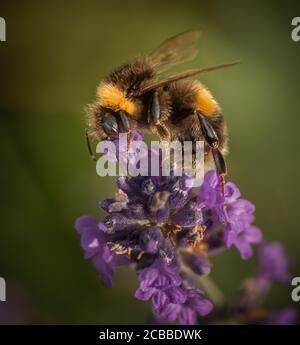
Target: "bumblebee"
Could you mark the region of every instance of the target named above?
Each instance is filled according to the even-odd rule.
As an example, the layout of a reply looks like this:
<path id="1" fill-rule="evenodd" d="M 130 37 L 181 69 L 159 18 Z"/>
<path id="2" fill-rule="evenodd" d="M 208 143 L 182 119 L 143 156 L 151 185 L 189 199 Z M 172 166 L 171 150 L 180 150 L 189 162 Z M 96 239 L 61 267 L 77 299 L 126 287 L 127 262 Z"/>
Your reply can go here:
<path id="1" fill-rule="evenodd" d="M 130 133 L 133 129 L 137 129 L 155 134 L 162 140 L 171 141 L 205 141 L 205 164 L 206 170 L 214 165 L 222 180 L 226 172 L 226 164 L 223 156 L 226 152 L 227 144 L 227 136 L 225 123 L 219 105 L 207 88 L 199 81 L 188 79 L 199 74 L 235 65 L 237 62 L 190 70 L 166 77 L 161 79 L 161 73 L 174 66 L 193 59 L 197 53 L 196 44 L 200 36 L 200 31 L 195 30 L 182 33 L 167 40 L 150 54 L 137 59 L 132 62 L 124 64 L 103 79 L 97 89 L 97 100 L 92 104 L 88 106 L 88 122 L 87 139 L 91 137 L 97 140 L 107 140 L 115 138 L 119 133 Z"/>

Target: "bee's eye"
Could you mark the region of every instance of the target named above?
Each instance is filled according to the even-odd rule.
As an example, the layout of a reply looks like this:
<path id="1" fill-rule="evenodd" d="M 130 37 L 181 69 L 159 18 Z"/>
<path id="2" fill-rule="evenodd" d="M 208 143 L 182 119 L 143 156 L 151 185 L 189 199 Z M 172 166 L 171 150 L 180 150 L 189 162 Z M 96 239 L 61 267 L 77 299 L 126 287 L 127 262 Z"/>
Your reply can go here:
<path id="1" fill-rule="evenodd" d="M 117 135 L 118 133 L 118 124 L 114 116 L 108 113 L 109 114 L 105 114 L 103 118 L 103 125 L 102 123 L 103 128 L 108 135 Z"/>

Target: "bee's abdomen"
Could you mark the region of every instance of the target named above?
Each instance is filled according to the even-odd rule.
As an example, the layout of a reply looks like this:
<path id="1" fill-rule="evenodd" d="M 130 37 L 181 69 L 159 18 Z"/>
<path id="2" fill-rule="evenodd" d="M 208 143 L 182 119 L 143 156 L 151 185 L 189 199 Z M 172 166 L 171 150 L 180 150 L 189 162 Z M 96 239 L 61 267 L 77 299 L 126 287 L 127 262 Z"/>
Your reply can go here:
<path id="1" fill-rule="evenodd" d="M 213 97 L 209 90 L 202 85 L 199 81 L 189 80 L 182 80 L 184 81 L 175 82 L 171 84 L 169 90 L 174 108 L 180 111 L 194 110 L 198 110 L 205 116 L 210 118 L 214 116 L 220 112 L 219 106 L 217 102 Z"/>
<path id="2" fill-rule="evenodd" d="M 192 141 L 199 141 L 204 140 L 204 138 L 196 111 L 200 111 L 208 120 L 213 127 L 219 139 L 219 146 L 222 151 L 226 150 L 227 137 L 226 132 L 226 128 L 220 107 L 210 92 L 200 82 L 191 80 L 186 80 L 172 83 L 169 87 L 169 93 L 172 106 L 172 110 L 169 119 L 169 127 L 170 125 L 173 140 L 177 139 L 181 141 L 191 140 Z"/>

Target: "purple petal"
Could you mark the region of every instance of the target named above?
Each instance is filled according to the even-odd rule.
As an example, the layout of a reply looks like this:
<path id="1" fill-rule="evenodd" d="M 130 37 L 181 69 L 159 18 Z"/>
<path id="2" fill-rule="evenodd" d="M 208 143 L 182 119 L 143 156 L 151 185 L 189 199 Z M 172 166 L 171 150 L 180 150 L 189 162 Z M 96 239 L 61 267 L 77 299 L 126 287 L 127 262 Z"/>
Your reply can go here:
<path id="1" fill-rule="evenodd" d="M 153 307 L 156 312 L 160 313 L 169 302 L 169 300 L 168 296 L 164 291 L 160 290 L 156 290 L 156 291 L 153 295 L 152 299 Z"/>
<path id="2" fill-rule="evenodd" d="M 224 190 L 224 194 L 226 201 L 226 203 L 231 203 L 235 201 L 240 198 L 241 194 L 239 190 L 236 185 L 230 182 L 229 182 L 225 184 Z"/>
<path id="3" fill-rule="evenodd" d="M 182 307 L 178 315 L 178 323 L 181 325 L 195 325 L 197 322 L 197 316 L 196 311 L 189 307 Z"/>
<path id="4" fill-rule="evenodd" d="M 284 283 L 289 281 L 290 277 L 289 267 L 290 265 L 289 260 L 281 244 L 276 242 L 272 243 L 262 244 L 259 248 L 260 275 L 268 279 L 275 280 L 279 281 Z"/>
<path id="5" fill-rule="evenodd" d="M 183 303 L 186 299 L 186 294 L 184 289 L 177 287 L 172 287 L 172 286 L 166 289 L 165 290 L 165 291 L 169 299 L 169 303 L 178 304 L 179 304 Z"/>
<path id="6" fill-rule="evenodd" d="M 86 231 L 92 230 L 97 228 L 98 221 L 97 220 L 95 217 L 91 216 L 84 215 L 76 219 L 75 226 L 76 230 L 81 234 Z"/>
<path id="7" fill-rule="evenodd" d="M 102 247 L 105 242 L 105 236 L 103 232 L 99 229 L 98 225 L 98 221 L 94 217 L 86 216 L 82 216 L 76 220 L 75 226 L 77 230 L 81 235 L 81 245 L 85 252 L 85 258 L 87 259 L 97 254 Z"/>
<path id="8" fill-rule="evenodd" d="M 108 263 L 104 260 L 103 259 L 101 254 L 98 254 L 92 258 L 92 262 L 97 272 L 101 274 L 103 282 L 106 286 L 111 287 L 112 287 L 112 277 L 114 272 L 113 267 L 110 263 Z"/>
<path id="9" fill-rule="evenodd" d="M 225 240 L 228 247 L 229 246 L 234 245 L 238 250 L 240 252 L 242 260 L 243 259 L 248 259 L 252 256 L 253 252 L 252 247 L 251 249 L 251 244 L 258 243 L 262 240 L 262 236 L 261 232 L 257 227 L 253 226 L 248 226 L 242 231 L 238 233 L 237 233 L 231 228 L 227 228 L 227 232 Z"/>
<path id="10" fill-rule="evenodd" d="M 297 321 L 298 314 L 295 308 L 285 308 L 285 309 L 273 311 L 270 316 L 268 320 L 266 320 L 264 324 L 271 325 L 296 325 Z"/>
<path id="11" fill-rule="evenodd" d="M 145 301 L 150 299 L 156 291 L 156 289 L 154 288 L 149 288 L 141 289 L 143 288 L 138 288 L 135 293 L 135 297 L 140 300 Z"/>
<path id="12" fill-rule="evenodd" d="M 144 289 L 147 287 L 151 286 L 155 280 L 156 280 L 159 275 L 159 271 L 153 268 L 146 268 L 138 274 L 139 281 L 141 282 L 141 288 Z"/>

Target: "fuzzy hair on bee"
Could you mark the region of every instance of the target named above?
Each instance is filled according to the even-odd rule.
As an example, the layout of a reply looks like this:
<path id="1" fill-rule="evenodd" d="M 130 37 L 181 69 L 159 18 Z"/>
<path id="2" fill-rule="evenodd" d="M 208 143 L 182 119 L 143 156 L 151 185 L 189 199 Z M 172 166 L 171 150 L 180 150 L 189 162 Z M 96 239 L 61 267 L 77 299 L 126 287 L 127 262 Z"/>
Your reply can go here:
<path id="1" fill-rule="evenodd" d="M 136 97 L 137 92 L 149 81 L 153 79 L 155 75 L 155 68 L 148 57 L 144 57 L 136 60 L 130 63 L 123 64 L 113 72 L 104 78 L 100 83 L 96 91 L 97 101 L 87 107 L 89 133 L 91 137 L 100 140 L 109 139 L 114 136 L 114 128 L 103 127 L 103 121 L 107 116 L 112 115 L 115 117 L 115 128 L 118 128 L 117 132 L 126 132 L 122 126 L 122 124 L 118 117 L 120 111 L 124 112 L 130 119 L 131 129 L 136 128 L 147 122 L 141 119 L 147 111 L 147 96 L 140 97 Z M 145 130 L 147 128 L 141 128 Z"/>
<path id="2" fill-rule="evenodd" d="M 203 84 L 196 80 L 186 79 L 199 74 L 235 65 L 238 62 L 185 71 L 165 78 L 160 78 L 161 73 L 171 67 L 193 59 L 197 53 L 196 44 L 200 36 L 200 32 L 195 30 L 182 33 L 167 40 L 150 54 L 146 56 L 120 66 L 101 81 L 97 89 L 97 97 L 95 102 L 88 106 L 88 135 L 97 140 L 112 139 L 120 133 L 130 133 L 133 129 L 137 129 L 155 134 L 162 140 L 172 141 L 177 140 L 182 142 L 189 140 L 193 142 L 203 140 L 205 144 L 206 164 L 213 161 L 218 172 L 222 175 L 226 175 L 226 165 L 223 157 L 227 149 L 227 135 L 225 123 L 219 105 L 211 93 Z"/>

